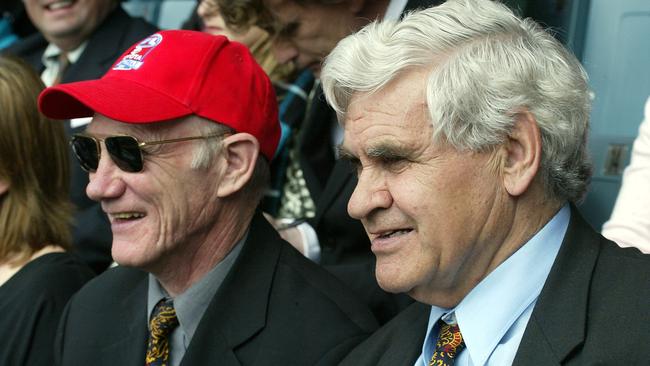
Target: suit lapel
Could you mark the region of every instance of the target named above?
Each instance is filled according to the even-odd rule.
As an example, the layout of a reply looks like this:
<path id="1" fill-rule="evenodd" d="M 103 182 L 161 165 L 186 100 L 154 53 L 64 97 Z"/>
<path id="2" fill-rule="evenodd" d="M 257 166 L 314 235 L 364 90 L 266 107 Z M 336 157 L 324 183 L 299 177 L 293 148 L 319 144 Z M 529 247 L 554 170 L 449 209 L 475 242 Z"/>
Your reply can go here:
<path id="1" fill-rule="evenodd" d="M 140 280 L 129 296 L 125 297 L 119 304 L 121 310 L 114 312 L 121 315 L 119 319 L 107 319 L 108 322 L 113 322 L 125 332 L 120 336 L 115 336 L 110 338 L 118 341 L 105 345 L 99 354 L 106 355 L 106 359 L 110 359 L 113 365 L 136 366 L 141 366 L 144 362 L 146 351 L 147 323 L 146 304 L 148 283 L 146 273 Z"/>
<path id="2" fill-rule="evenodd" d="M 331 142 L 331 137 L 332 125 L 335 117 L 334 112 L 327 104 L 324 100 L 324 97 L 320 83 L 316 89 L 308 107 L 306 120 L 299 132 L 299 142 L 300 164 L 307 186 L 312 198 L 315 202 L 319 200 L 325 186 L 333 168 L 335 160 L 334 154 Z"/>
<path id="3" fill-rule="evenodd" d="M 49 42 L 44 38 L 40 32 L 36 32 L 14 44 L 2 52 L 1 53 L 7 52 L 9 54 L 16 55 L 33 67 L 39 76 L 45 68 L 42 62 L 42 55 Z"/>
<path id="4" fill-rule="evenodd" d="M 381 359 L 377 366 L 394 366 L 399 365 L 408 366 L 412 366 L 421 354 L 423 342 L 426 334 L 426 330 L 430 309 L 428 305 L 417 303 L 410 305 L 411 309 L 406 309 L 414 312 L 405 325 L 404 331 L 389 344 L 387 352 Z"/>
<path id="5" fill-rule="evenodd" d="M 316 207 L 317 209 L 314 221 L 317 224 L 325 211 L 327 210 L 340 194 L 347 183 L 354 178 L 349 166 L 345 161 L 338 160 L 335 164 L 327 183 L 327 189 L 323 193 L 316 203 Z"/>
<path id="6" fill-rule="evenodd" d="M 357 347 L 341 362 L 341 366 L 371 365 L 376 366 L 413 366 L 420 355 L 426 332 L 430 310 L 430 306 L 415 302 L 404 310 L 388 323 L 377 331 L 368 339 Z"/>
<path id="7" fill-rule="evenodd" d="M 544 365 L 559 364 L 578 346 L 584 341 L 589 291 L 594 267 L 600 251 L 599 246 L 600 237 L 579 215 L 576 208 L 572 205 L 570 223 L 560 250 L 531 316 L 514 361 L 513 365 Z"/>
<path id="8" fill-rule="evenodd" d="M 261 214 L 256 213 L 251 225 L 248 238 L 236 262 L 208 307 L 202 319 L 183 359 L 182 365 L 216 364 L 223 365 L 240 365 L 233 351 L 256 334 L 265 326 L 268 302 L 274 275 L 280 253 L 279 236 L 266 221 Z"/>

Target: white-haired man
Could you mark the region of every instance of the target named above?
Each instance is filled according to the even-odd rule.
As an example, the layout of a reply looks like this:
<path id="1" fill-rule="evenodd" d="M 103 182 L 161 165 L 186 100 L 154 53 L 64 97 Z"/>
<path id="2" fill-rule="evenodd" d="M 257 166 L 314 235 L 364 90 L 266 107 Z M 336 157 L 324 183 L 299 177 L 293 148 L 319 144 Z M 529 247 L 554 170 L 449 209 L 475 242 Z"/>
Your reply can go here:
<path id="1" fill-rule="evenodd" d="M 340 153 L 356 167 L 359 180 L 347 207 L 350 215 L 362 221 L 377 259 L 376 276 L 381 287 L 390 292 L 405 292 L 418 301 L 348 355 L 343 365 L 469 365 L 644 364 L 649 358 L 650 258 L 633 249 L 622 249 L 593 231 L 579 215 L 574 205 L 586 191 L 590 173 L 585 144 L 590 106 L 586 76 L 578 61 L 556 40 L 532 21 L 519 19 L 505 5 L 487 0 L 449 0 L 445 4 L 406 16 L 401 22 L 374 23 L 340 42 L 326 60 L 321 75 L 325 94 L 339 115 L 345 131 Z"/>

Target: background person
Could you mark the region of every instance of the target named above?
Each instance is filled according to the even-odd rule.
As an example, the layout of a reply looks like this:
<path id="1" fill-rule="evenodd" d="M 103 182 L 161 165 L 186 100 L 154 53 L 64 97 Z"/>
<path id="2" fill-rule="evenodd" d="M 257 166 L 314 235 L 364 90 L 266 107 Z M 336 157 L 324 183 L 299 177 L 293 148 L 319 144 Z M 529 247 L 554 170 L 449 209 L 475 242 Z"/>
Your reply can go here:
<path id="1" fill-rule="evenodd" d="M 612 215 L 608 221 L 603 225 L 602 234 L 609 239 L 614 241 L 623 247 L 636 247 L 645 253 L 650 253 L 650 97 L 645 105 L 645 117 L 640 126 L 638 135 L 634 142 L 630 164 L 625 170 L 622 183 Z"/>
<path id="2" fill-rule="evenodd" d="M 275 225 L 286 239 L 311 258 L 316 260 L 352 287 L 369 303 L 380 323 L 385 322 L 411 302 L 405 296 L 388 295 L 378 287 L 373 273 L 374 261 L 363 226 L 347 214 L 346 206 L 357 179 L 346 162 L 337 162 L 335 148 L 340 142 L 343 132 L 337 125 L 335 112 L 327 105 L 318 79 L 308 98 L 304 120 L 293 129 L 287 143 L 286 173 L 276 191 L 276 203 L 269 212 L 277 219 Z M 341 39 L 375 19 L 398 19 L 406 12 L 439 4 L 442 0 L 373 0 L 218 0 L 226 22 L 235 25 L 249 20 L 240 13 L 248 14 L 263 28 L 272 32 L 274 39 L 274 52 L 279 62 L 292 65 L 298 70 L 310 70 L 318 77 L 323 59 Z M 237 10 L 246 7 L 247 13 Z"/>
<path id="3" fill-rule="evenodd" d="M 22 0 L 4 0 L 0 6 L 0 50 L 9 46 L 20 39 L 36 32 L 36 30 L 26 14 Z"/>
<path id="4" fill-rule="evenodd" d="M 72 207 L 68 196 L 69 182 L 67 146 L 62 126 L 39 115 L 36 103 L 38 95 L 44 86 L 28 65 L 7 56 L 0 56 L 0 314 L 0 339 L 0 364 L 6 366 L 46 365 L 53 364 L 53 346 L 56 327 L 66 302 L 92 275 L 92 271 L 66 251 L 70 246 L 69 224 L 72 217 Z"/>
<path id="5" fill-rule="evenodd" d="M 131 17 L 119 6 L 120 0 L 90 0 L 56 1 L 24 0 L 27 13 L 39 32 L 23 39 L 9 47 L 5 52 L 22 58 L 35 69 L 47 86 L 61 82 L 70 82 L 98 78 L 106 72 L 121 53 L 132 44 L 155 32 L 157 28 L 141 19 Z M 88 182 L 87 174 L 79 168 L 77 164 L 72 164 L 71 169 L 71 199 L 76 207 L 73 230 L 73 250 L 90 266 L 97 272 L 104 271 L 112 261 L 110 254 L 111 236 L 110 226 L 99 205 L 88 198 L 85 193 L 85 188 Z M 83 130 L 89 119 L 75 119 L 64 125 L 67 138 Z M 75 160 L 71 154 L 70 159 Z"/>
<path id="6" fill-rule="evenodd" d="M 359 179 L 348 205 L 349 215 L 362 221 L 377 259 L 375 274 L 382 289 L 406 293 L 417 301 L 354 350 L 341 364 L 346 365 L 527 365 L 643 364 L 650 359 L 648 313 L 650 306 L 650 257 L 632 248 L 623 249 L 595 232 L 582 218 L 574 205 L 586 192 L 591 170 L 585 144 L 591 105 L 585 72 L 577 60 L 560 43 L 533 21 L 517 18 L 505 5 L 487 0 L 449 0 L 442 5 L 408 15 L 400 22 L 376 22 L 340 42 L 327 58 L 321 74 L 325 94 L 339 116 L 345 130 L 341 155 L 354 166 Z M 617 347 L 611 347 L 613 327 L 626 330 L 615 335 Z"/>
<path id="7" fill-rule="evenodd" d="M 198 26 L 201 31 L 215 35 L 222 35 L 233 41 L 239 42 L 247 46 L 253 56 L 273 82 L 282 81 L 286 82 L 291 76 L 293 69 L 290 65 L 280 65 L 271 50 L 272 40 L 269 33 L 255 25 L 254 19 L 248 19 L 239 23 L 236 27 L 231 26 L 225 22 L 217 0 L 199 0 L 196 12 L 200 21 Z M 244 8 L 240 8 L 239 14 L 248 10 Z"/>
<path id="8" fill-rule="evenodd" d="M 298 129 L 304 118 L 308 96 L 312 90 L 314 82 L 314 77 L 310 70 L 304 70 L 297 77 L 291 64 L 280 64 L 272 51 L 273 39 L 269 33 L 255 24 L 263 21 L 258 17 L 263 16 L 261 3 L 257 4 L 244 0 L 239 2 L 233 1 L 228 4 L 228 12 L 236 16 L 236 20 L 230 23 L 226 23 L 222 15 L 222 9 L 216 0 L 200 0 L 195 13 L 197 20 L 194 27 L 198 30 L 215 35 L 223 35 L 234 41 L 240 42 L 248 47 L 253 56 L 270 78 L 274 85 L 278 99 L 281 125 L 281 137 L 271 167 L 271 175 L 270 186 L 262 202 L 262 208 L 267 214 L 276 215 L 280 204 L 282 187 L 285 181 L 289 152 L 287 148 L 292 132 Z M 313 257 L 317 257 L 319 253 L 309 253 Z M 309 232 L 311 236 L 315 238 L 315 233 Z"/>
<path id="9" fill-rule="evenodd" d="M 268 163 L 275 151 L 280 134 L 275 96 L 270 80 L 242 44 L 194 31 L 161 31 L 132 46 L 101 79 L 60 85 L 45 90 L 39 98 L 42 113 L 58 118 L 94 117 L 84 134 L 75 136 L 72 143 L 81 164 L 89 173 L 88 195 L 99 202 L 111 221 L 113 235 L 112 254 L 119 266 L 103 273 L 72 298 L 63 315 L 56 350 L 60 365 L 112 365 L 145 364 L 198 365 L 233 363 L 244 365 L 335 364 L 377 326 L 371 314 L 345 286 L 284 242 L 256 209 L 268 181 Z"/>

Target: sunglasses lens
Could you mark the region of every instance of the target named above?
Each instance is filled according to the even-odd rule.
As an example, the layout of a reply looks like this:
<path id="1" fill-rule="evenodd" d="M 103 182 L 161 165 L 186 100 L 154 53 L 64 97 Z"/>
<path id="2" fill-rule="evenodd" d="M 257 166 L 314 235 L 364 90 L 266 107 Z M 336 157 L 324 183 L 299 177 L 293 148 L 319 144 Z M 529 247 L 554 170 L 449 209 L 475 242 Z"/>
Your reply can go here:
<path id="1" fill-rule="evenodd" d="M 74 153 L 83 169 L 89 172 L 95 172 L 98 166 L 99 160 L 99 155 L 97 149 L 97 144 L 94 139 L 84 136 L 74 135 L 71 140 L 71 145 Z"/>
<path id="2" fill-rule="evenodd" d="M 105 139 L 105 143 L 107 150 L 115 164 L 121 169 L 128 172 L 140 172 L 143 168 L 142 154 L 136 139 L 130 136 L 113 136 Z"/>

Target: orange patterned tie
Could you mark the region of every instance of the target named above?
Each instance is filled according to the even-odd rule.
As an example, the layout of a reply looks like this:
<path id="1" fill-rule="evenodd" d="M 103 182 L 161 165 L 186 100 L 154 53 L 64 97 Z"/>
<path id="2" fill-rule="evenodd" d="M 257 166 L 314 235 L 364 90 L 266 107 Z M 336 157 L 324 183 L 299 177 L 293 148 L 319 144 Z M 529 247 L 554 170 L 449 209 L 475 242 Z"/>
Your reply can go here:
<path id="1" fill-rule="evenodd" d="M 173 305 L 173 299 L 162 299 L 155 307 L 152 313 L 149 329 L 149 337 L 147 345 L 146 366 L 168 366 L 170 349 L 169 344 L 169 336 L 179 323 Z"/>
<path id="2" fill-rule="evenodd" d="M 465 347 L 461 332 L 457 324 L 452 325 L 448 324 L 441 320 L 438 321 L 439 331 L 438 337 L 433 355 L 429 363 L 429 366 L 449 366 L 454 365 L 456 355 Z"/>

